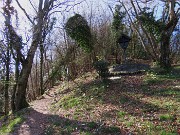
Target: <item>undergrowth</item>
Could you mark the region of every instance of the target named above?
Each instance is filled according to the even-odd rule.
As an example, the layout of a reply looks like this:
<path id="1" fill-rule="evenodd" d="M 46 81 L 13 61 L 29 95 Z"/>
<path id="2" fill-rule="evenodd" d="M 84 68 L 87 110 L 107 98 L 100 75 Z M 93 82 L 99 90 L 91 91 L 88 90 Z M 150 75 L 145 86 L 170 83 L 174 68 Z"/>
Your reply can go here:
<path id="1" fill-rule="evenodd" d="M 5 122 L 2 126 L 1 128 L 0 126 L 0 134 L 3 134 L 12 132 L 18 124 L 22 123 L 24 119 L 22 116 L 16 116 L 14 117 L 13 117 L 7 120 L 7 122 Z"/>

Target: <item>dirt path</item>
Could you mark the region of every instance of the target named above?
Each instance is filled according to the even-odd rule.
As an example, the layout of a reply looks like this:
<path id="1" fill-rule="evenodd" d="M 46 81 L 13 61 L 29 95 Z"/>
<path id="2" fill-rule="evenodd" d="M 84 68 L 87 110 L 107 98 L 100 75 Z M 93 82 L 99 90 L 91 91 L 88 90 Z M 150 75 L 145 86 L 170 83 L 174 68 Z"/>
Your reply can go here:
<path id="1" fill-rule="evenodd" d="M 31 107 L 28 108 L 24 116 L 25 117 L 25 121 L 20 125 L 16 127 L 14 132 L 9 135 L 43 135 L 44 130 L 48 123 L 48 116 L 52 114 L 49 112 L 49 108 L 50 104 L 53 100 L 54 94 L 53 96 L 55 88 L 54 87 L 48 95 L 47 94 L 43 95 L 43 97 L 39 100 L 37 100 L 31 103 Z"/>

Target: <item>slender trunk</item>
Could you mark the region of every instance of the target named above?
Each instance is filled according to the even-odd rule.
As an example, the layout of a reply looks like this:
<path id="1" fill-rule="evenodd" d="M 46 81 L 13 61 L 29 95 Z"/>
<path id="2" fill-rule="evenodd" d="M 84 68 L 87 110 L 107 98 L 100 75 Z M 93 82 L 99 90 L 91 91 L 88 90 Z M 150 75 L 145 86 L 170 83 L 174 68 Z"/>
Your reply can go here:
<path id="1" fill-rule="evenodd" d="M 16 108 L 15 101 L 15 97 L 17 86 L 19 75 L 19 68 L 20 64 L 19 55 L 17 54 L 16 58 L 13 54 L 13 57 L 15 61 L 15 84 L 13 86 L 11 100 L 11 106 L 12 112 L 15 112 Z"/>
<path id="2" fill-rule="evenodd" d="M 5 94 L 4 92 L 5 100 L 5 114 L 6 116 L 9 112 L 9 93 L 8 95 L 9 90 L 9 86 L 10 76 L 9 77 L 10 71 L 10 67 L 9 69 L 10 63 L 10 55 L 9 46 L 7 49 L 6 65 L 6 74 L 5 89 Z"/>
<path id="3" fill-rule="evenodd" d="M 44 51 L 42 50 L 44 50 L 43 45 L 42 43 L 40 46 L 40 91 L 42 96 L 44 94 L 43 83 L 43 59 L 44 61 L 43 56 Z"/>
<path id="4" fill-rule="evenodd" d="M 34 94 L 34 87 L 33 82 L 34 84 L 32 74 L 31 72 L 30 76 L 31 88 L 31 89 L 33 92 Z M 35 95 L 36 95 L 36 94 L 35 93 Z"/>
<path id="5" fill-rule="evenodd" d="M 33 100 L 36 99 L 37 95 L 37 92 L 35 88 L 34 87 L 33 75 L 34 75 L 32 71 L 29 78 L 30 78 L 31 87 L 30 87 L 32 92 L 33 98 Z M 30 84 L 29 83 L 29 85 L 30 85 Z"/>
<path id="6" fill-rule="evenodd" d="M 38 77 L 38 55 L 36 53 L 36 57 L 35 70 L 35 77 L 34 81 L 35 85 L 35 89 L 38 90 L 37 93 L 38 97 L 39 96 L 41 92 L 40 91 L 40 90 L 38 86 L 38 80 L 39 82 Z"/>
<path id="7" fill-rule="evenodd" d="M 16 83 L 13 87 L 12 95 L 11 100 L 11 107 L 13 114 L 15 111 L 15 96 L 17 84 Z"/>
<path id="8" fill-rule="evenodd" d="M 51 87 L 55 86 L 54 85 L 54 76 L 51 80 L 50 88 Z M 52 51 L 50 57 L 51 61 L 50 59 L 51 63 L 53 63 L 53 57 L 52 59 L 53 55 L 52 57 Z M 53 74 L 54 70 L 52 67 L 52 72 Z M 51 64 L 51 66 L 52 66 L 52 65 Z"/>

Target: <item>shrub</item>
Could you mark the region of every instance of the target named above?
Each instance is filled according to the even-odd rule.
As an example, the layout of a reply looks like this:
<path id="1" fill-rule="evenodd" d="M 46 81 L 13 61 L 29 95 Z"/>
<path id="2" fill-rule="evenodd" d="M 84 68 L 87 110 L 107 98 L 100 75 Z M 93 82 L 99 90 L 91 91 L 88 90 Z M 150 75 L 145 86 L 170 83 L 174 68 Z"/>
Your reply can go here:
<path id="1" fill-rule="evenodd" d="M 108 75 L 109 71 L 108 70 L 108 62 L 104 60 L 98 60 L 100 61 L 96 61 L 94 64 L 94 67 L 101 78 L 105 79 Z"/>

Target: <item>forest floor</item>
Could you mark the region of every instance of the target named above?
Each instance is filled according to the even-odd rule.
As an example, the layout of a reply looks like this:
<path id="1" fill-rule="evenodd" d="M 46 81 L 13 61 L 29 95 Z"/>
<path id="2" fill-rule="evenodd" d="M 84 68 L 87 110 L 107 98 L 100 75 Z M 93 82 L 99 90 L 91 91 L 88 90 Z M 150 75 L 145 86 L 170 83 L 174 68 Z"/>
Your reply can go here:
<path id="1" fill-rule="evenodd" d="M 14 116 L 11 116 L 10 120 L 3 122 L 3 118 L 0 118 L 0 134 L 21 135 L 129 135 L 135 134 L 140 135 L 180 135 L 180 65 L 169 74 L 163 75 L 153 71 L 144 74 L 130 75 L 109 78 L 109 80 L 103 81 L 97 78 L 97 74 L 95 72 L 87 73 L 84 75 L 71 82 L 64 82 L 48 91 L 38 100 L 32 102 L 30 107 L 23 110 Z"/>

